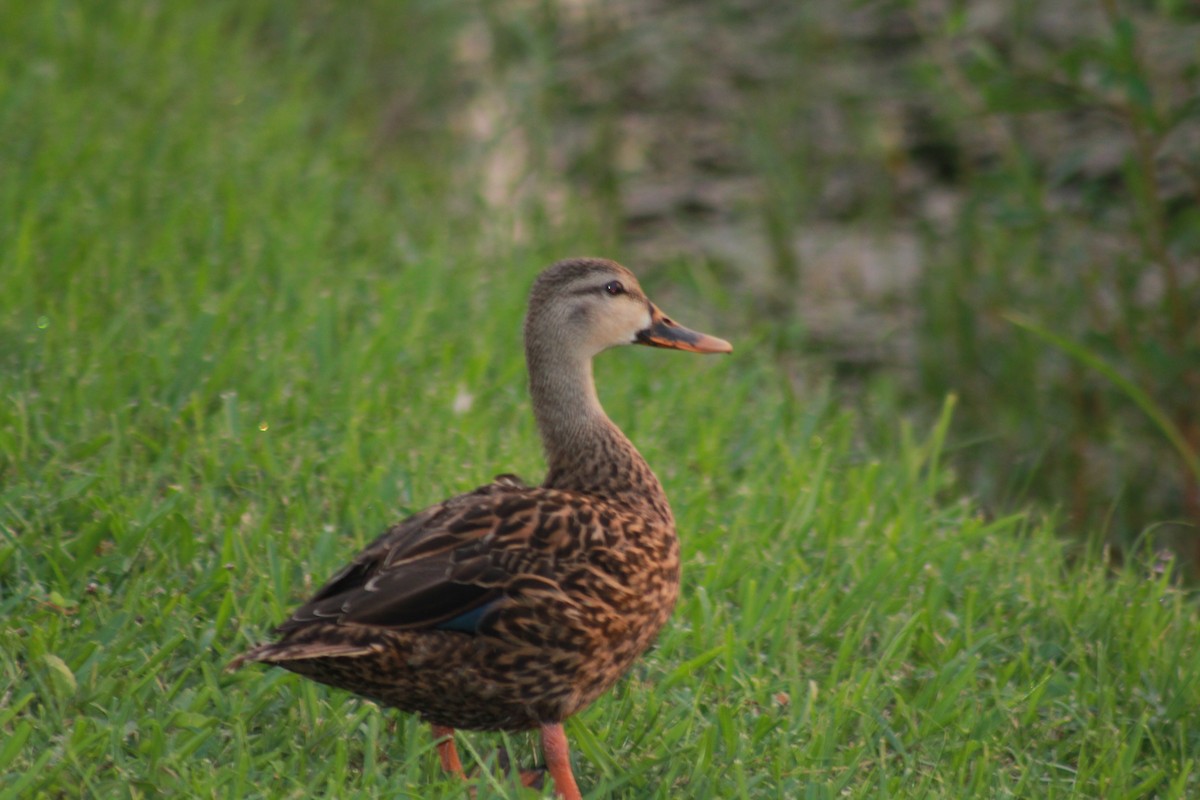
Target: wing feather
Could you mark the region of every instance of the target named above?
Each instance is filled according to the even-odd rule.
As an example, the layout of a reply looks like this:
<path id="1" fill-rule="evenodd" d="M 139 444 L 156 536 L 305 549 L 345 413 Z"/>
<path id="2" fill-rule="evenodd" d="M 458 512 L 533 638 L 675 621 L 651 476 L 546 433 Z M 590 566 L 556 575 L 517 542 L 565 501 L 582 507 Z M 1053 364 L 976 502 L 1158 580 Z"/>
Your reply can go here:
<path id="1" fill-rule="evenodd" d="M 296 630 L 317 621 L 411 629 L 442 627 L 467 631 L 511 587 L 539 585 L 544 591 L 550 564 L 563 553 L 549 543 L 563 535 L 562 526 L 568 517 L 561 492 L 523 485 L 510 476 L 499 476 L 498 481 L 420 512 L 390 528 L 340 571 L 277 629 L 282 633 Z"/>

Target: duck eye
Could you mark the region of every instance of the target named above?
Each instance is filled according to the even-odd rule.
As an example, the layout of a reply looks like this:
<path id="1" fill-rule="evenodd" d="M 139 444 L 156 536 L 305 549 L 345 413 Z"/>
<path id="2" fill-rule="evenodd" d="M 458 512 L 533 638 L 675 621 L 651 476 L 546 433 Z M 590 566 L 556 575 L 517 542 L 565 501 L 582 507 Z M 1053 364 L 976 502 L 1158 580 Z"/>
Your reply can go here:
<path id="1" fill-rule="evenodd" d="M 604 290 L 610 295 L 616 296 L 617 295 L 624 294 L 626 290 L 622 283 L 614 280 L 609 282 L 604 286 Z"/>

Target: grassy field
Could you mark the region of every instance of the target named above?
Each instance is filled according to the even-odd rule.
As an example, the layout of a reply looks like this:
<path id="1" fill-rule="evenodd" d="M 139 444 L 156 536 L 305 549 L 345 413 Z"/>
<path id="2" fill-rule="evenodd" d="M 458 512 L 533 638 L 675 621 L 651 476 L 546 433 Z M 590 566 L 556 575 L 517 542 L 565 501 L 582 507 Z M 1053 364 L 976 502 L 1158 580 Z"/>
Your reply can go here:
<path id="1" fill-rule="evenodd" d="M 376 69 L 411 75 L 413 105 L 451 87 L 438 73 L 454 23 L 428 4 L 369 4 L 341 10 L 260 2 L 169 5 L 14 2 L 0 45 L 0 785 L 1 797 L 465 797 L 461 787 L 443 778 L 424 725 L 267 668 L 224 673 L 224 667 L 389 521 L 506 470 L 537 479 L 542 465 L 524 387 L 519 328 L 526 292 L 537 270 L 564 254 L 611 253 L 581 204 L 562 216 L 483 220 L 454 139 L 416 125 L 382 142 L 371 109 L 381 98 Z M 869 421 L 839 408 L 829 391 L 798 392 L 762 344 L 773 332 L 746 323 L 720 280 L 696 264 L 630 265 L 680 320 L 735 342 L 732 359 L 704 359 L 641 349 L 606 354 L 596 366 L 604 405 L 661 475 L 676 511 L 686 560 L 682 602 L 659 644 L 618 688 L 567 725 L 584 794 L 594 798 L 1191 797 L 1200 792 L 1200 612 L 1151 557 L 1114 574 L 1095 556 L 1068 564 L 1051 519 L 989 518 L 961 494 L 941 458 L 952 402 L 932 430 L 911 430 L 879 392 Z M 499 737 L 466 733 L 460 740 L 481 798 L 533 796 L 490 774 Z M 507 742 L 513 757 L 529 763 L 532 743 L 520 735 Z M 521 237 L 495 234 L 519 222 Z"/>

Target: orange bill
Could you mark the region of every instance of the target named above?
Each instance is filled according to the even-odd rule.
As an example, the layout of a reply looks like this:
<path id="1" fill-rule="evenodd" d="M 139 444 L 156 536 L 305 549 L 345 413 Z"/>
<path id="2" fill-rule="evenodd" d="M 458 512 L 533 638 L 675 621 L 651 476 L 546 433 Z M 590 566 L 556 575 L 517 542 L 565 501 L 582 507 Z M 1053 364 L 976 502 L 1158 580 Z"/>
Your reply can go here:
<path id="1" fill-rule="evenodd" d="M 702 353 L 731 353 L 733 348 L 731 344 L 725 340 L 689 329 L 678 324 L 665 315 L 658 307 L 650 303 L 651 323 L 649 327 L 639 332 L 636 337 L 637 343 L 652 346 Z"/>

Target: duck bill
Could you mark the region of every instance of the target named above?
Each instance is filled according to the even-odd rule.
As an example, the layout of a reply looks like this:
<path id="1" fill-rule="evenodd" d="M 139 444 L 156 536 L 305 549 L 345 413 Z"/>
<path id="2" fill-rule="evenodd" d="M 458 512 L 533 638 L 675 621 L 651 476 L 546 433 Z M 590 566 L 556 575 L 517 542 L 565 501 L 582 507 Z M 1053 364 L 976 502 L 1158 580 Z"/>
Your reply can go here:
<path id="1" fill-rule="evenodd" d="M 651 346 L 683 350 L 700 353 L 731 353 L 733 348 L 731 344 L 723 339 L 688 329 L 673 321 L 654 305 L 650 303 L 651 317 L 651 325 L 636 335 L 636 343 Z"/>

